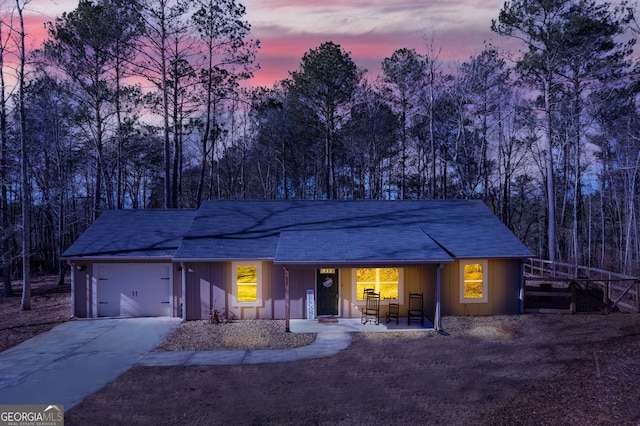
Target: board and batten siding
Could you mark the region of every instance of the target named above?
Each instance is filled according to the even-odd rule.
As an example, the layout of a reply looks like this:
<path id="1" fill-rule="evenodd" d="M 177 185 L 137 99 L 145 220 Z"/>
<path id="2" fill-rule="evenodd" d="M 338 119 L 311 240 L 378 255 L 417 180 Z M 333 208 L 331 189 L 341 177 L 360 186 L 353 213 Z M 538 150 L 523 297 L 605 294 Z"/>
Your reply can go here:
<path id="1" fill-rule="evenodd" d="M 521 259 L 489 259 L 487 263 L 487 290 L 488 300 L 484 303 L 460 303 L 461 278 L 460 269 L 460 259 L 443 267 L 441 280 L 442 286 L 441 294 L 442 302 L 442 316 L 480 316 L 510 314 L 519 314 L 520 307 Z"/>
<path id="2" fill-rule="evenodd" d="M 262 303 L 258 306 L 250 306 L 244 307 L 236 303 L 233 292 L 233 275 L 232 262 L 186 263 L 187 273 L 187 320 L 209 319 L 212 309 L 217 309 L 229 319 L 285 319 L 284 267 L 265 261 L 262 264 Z M 404 268 L 404 293 L 400 306 L 401 317 L 406 314 L 406 302 L 409 292 L 422 292 L 424 296 L 424 307 L 426 316 L 432 316 L 435 310 L 436 265 Z M 307 289 L 316 292 L 316 269 L 300 269 L 290 268 L 289 273 L 290 315 L 291 319 L 306 319 Z M 339 316 L 347 318 L 359 318 L 361 314 L 360 308 L 363 303 L 353 300 L 353 268 L 339 268 Z M 388 304 L 382 303 L 380 313 L 382 318 L 386 315 Z"/>
<path id="3" fill-rule="evenodd" d="M 233 292 L 233 262 L 186 263 L 187 289 L 187 320 L 209 319 L 212 310 L 216 309 L 229 319 L 285 319 L 285 303 L 284 272 L 283 268 L 267 261 L 261 262 L 262 274 L 261 302 L 259 306 L 243 306 L 235 301 L 235 296 Z M 314 288 L 314 271 L 304 270 L 290 270 L 290 305 L 292 318 L 304 318 L 306 288 Z"/>

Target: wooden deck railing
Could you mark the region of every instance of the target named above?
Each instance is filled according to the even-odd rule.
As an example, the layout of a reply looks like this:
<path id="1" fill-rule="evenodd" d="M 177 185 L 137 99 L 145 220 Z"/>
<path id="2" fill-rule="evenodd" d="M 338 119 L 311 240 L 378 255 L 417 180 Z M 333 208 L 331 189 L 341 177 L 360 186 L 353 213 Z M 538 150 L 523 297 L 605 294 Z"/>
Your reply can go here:
<path id="1" fill-rule="evenodd" d="M 575 313 L 577 308 L 577 294 L 576 289 L 586 292 L 596 290 L 602 300 L 599 310 L 605 314 L 616 308 L 628 312 L 640 312 L 640 278 L 595 268 L 559 262 L 553 262 L 542 259 L 529 259 L 525 264 L 524 270 L 525 276 L 525 312 L 556 312 L 560 313 L 569 312 Z M 539 307 L 535 308 L 527 307 L 533 304 L 527 302 L 533 300 L 541 300 L 541 298 L 545 300 L 552 298 L 566 298 L 570 300 L 559 308 Z"/>

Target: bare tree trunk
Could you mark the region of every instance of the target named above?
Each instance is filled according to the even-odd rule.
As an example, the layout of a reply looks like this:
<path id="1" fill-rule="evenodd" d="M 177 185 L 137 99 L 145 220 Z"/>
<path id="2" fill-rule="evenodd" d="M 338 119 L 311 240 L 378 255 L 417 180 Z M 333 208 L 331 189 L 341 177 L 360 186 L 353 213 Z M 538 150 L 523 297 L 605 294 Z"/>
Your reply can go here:
<path id="1" fill-rule="evenodd" d="M 1 238 L 2 262 L 3 290 L 3 295 L 8 298 L 14 294 L 11 286 L 10 267 L 9 244 L 8 232 L 9 226 L 9 215 L 7 198 L 8 194 L 7 179 L 7 170 L 8 166 L 7 159 L 8 154 L 7 139 L 7 122 L 6 118 L 7 114 L 6 101 L 6 86 L 4 76 L 4 40 L 2 34 L 2 28 L 4 23 L 0 21 L 0 50 L 0 126 L 0 203 L 1 226 L 2 226 L 0 238 Z"/>
<path id="2" fill-rule="evenodd" d="M 547 195 L 547 201 L 548 223 L 547 227 L 548 255 L 548 259 L 552 262 L 556 261 L 555 238 L 555 196 L 554 173 L 553 148 L 553 135 L 551 101 L 551 82 L 549 77 L 545 81 L 544 94 L 546 119 L 547 147 L 547 154 L 545 160 L 547 179 L 546 185 Z"/>
<path id="3" fill-rule="evenodd" d="M 116 57 L 115 74 L 116 85 L 115 96 L 115 102 L 117 126 L 117 172 L 116 195 L 116 209 L 124 209 L 124 161 L 123 157 L 124 145 L 124 139 L 122 119 L 121 90 L 121 78 L 122 66 L 119 51 L 119 41 L 117 47 L 118 53 Z"/>
<path id="4" fill-rule="evenodd" d="M 171 201 L 171 160 L 170 137 L 169 112 L 169 92 L 167 73 L 167 50 L 166 46 L 167 34 L 166 2 L 162 1 L 160 6 L 161 10 L 160 24 L 161 26 L 161 42 L 160 53 L 162 88 L 163 115 L 164 135 L 164 170 L 165 174 L 164 179 L 164 208 L 170 208 L 174 207 Z"/>
<path id="5" fill-rule="evenodd" d="M 19 16 L 20 26 L 20 33 L 19 56 L 20 60 L 18 72 L 18 95 L 20 118 L 21 163 L 22 205 L 22 245 L 23 277 L 23 288 L 21 302 L 21 310 L 31 310 L 30 254 L 31 247 L 30 242 L 30 228 L 31 202 L 28 172 L 28 159 L 26 135 L 26 123 L 24 99 L 25 91 L 25 75 L 24 77 L 26 59 L 25 48 L 25 31 L 23 15 L 23 9 L 27 1 L 20 5 L 20 0 L 16 0 L 16 4 Z"/>

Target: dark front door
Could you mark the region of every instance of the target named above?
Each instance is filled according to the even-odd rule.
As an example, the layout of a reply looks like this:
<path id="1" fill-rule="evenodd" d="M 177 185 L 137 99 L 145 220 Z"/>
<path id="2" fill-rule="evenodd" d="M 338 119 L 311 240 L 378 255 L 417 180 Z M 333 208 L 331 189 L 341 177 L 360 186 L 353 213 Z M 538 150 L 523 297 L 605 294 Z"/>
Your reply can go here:
<path id="1" fill-rule="evenodd" d="M 339 286 L 337 269 L 319 269 L 317 272 L 317 316 L 337 315 L 339 298 L 338 291 Z"/>

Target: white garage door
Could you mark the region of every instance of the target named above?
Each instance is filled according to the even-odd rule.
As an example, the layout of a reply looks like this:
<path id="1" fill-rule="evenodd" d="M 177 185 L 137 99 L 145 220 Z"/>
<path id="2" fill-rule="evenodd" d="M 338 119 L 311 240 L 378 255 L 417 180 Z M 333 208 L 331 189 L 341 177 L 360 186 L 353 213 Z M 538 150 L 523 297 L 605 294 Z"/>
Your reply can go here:
<path id="1" fill-rule="evenodd" d="M 96 265 L 98 316 L 128 316 L 132 317 L 147 316 L 171 316 L 171 264 L 102 264 Z"/>

